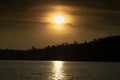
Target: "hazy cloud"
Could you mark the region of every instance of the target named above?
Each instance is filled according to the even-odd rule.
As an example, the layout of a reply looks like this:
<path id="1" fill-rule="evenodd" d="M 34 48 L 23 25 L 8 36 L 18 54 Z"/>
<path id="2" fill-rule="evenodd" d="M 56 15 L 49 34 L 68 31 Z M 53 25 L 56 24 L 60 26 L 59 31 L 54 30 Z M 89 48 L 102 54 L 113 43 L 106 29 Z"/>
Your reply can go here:
<path id="1" fill-rule="evenodd" d="M 40 44 L 44 46 L 44 45 L 53 44 L 55 39 L 56 44 L 58 42 L 56 41 L 63 42 L 67 40 L 69 41 L 78 40 L 87 40 L 91 39 L 96 36 L 102 36 L 111 35 L 120 34 L 120 0 L 1 0 L 0 3 L 0 34 L 1 40 L 0 45 L 1 43 L 0 49 L 2 47 L 20 48 L 25 48 L 30 47 L 37 44 L 39 45 Z M 50 23 L 43 20 L 45 18 L 50 16 L 49 12 L 54 12 L 58 10 L 57 7 L 61 12 L 65 12 L 67 16 L 68 15 L 69 15 L 76 20 L 75 21 L 67 24 L 65 25 L 68 26 L 72 29 L 76 28 L 74 29 L 76 30 L 71 31 L 71 34 L 64 34 L 64 36 L 59 34 L 51 34 L 50 35 L 50 30 L 45 26 L 50 25 Z M 55 32 L 53 31 L 51 31 L 51 32 Z M 24 43 L 24 47 L 23 46 Z"/>

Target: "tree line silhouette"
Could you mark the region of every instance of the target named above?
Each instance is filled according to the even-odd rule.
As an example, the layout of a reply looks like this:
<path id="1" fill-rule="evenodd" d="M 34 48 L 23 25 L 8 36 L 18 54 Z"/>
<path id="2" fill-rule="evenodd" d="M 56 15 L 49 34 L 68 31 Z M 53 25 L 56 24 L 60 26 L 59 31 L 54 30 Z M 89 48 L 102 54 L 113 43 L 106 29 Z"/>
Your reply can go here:
<path id="1" fill-rule="evenodd" d="M 75 42 L 70 44 L 71 43 L 66 43 L 68 42 L 58 45 L 48 46 L 42 49 L 37 49 L 39 48 L 32 47 L 32 49 L 26 50 L 20 50 L 4 49 L 0 49 L 0 60 L 56 60 L 73 61 L 120 61 L 120 55 L 119 57 L 120 51 L 120 35 L 116 36 L 112 36 L 104 38 L 95 39 L 91 41 L 87 42 L 85 41 L 84 43 L 80 43 L 76 41 Z"/>

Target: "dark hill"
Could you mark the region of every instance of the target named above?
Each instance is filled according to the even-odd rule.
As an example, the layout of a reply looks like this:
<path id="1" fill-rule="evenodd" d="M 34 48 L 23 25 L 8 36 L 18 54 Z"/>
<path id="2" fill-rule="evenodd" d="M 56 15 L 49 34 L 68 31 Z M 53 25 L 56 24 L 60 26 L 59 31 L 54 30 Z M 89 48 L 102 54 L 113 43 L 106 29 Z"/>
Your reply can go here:
<path id="1" fill-rule="evenodd" d="M 43 49 L 37 49 L 33 47 L 32 49 L 28 50 L 21 51 L 19 50 L 11 50 L 7 49 L 3 50 L 1 48 L 0 53 L 0 59 L 3 60 L 59 60 L 76 61 L 120 61 L 120 55 L 119 57 L 120 51 L 120 36 L 112 36 L 110 37 L 102 38 L 98 39 L 94 39 L 94 40 L 89 42 L 79 43 L 76 41 L 75 42 L 71 44 L 65 43 L 60 45 L 54 46 L 49 46 Z"/>

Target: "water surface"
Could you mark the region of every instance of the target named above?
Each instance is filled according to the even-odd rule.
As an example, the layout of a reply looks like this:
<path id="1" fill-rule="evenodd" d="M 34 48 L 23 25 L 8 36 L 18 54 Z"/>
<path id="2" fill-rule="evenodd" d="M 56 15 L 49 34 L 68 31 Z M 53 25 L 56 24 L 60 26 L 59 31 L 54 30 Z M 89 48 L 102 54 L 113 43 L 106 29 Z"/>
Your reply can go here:
<path id="1" fill-rule="evenodd" d="M 110 62 L 74 62 L 56 61 L 0 61 L 0 80 L 120 80 L 120 63 L 114 62 L 116 63 Z"/>

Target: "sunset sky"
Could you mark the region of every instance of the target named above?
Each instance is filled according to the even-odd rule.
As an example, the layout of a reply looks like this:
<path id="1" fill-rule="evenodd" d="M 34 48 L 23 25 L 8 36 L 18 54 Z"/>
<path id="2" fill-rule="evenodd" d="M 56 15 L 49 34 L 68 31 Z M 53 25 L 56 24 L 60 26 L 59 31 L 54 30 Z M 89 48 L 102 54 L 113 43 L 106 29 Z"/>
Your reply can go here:
<path id="1" fill-rule="evenodd" d="M 3 48 L 18 49 L 29 49 L 33 46 L 40 48 L 46 47 L 48 45 L 53 45 L 60 44 L 66 42 L 72 43 L 76 40 L 80 42 L 88 41 L 93 39 L 96 38 L 114 35 L 120 35 L 120 0 L 1 0 L 0 3 L 0 48 L 5 49 Z M 56 16 L 58 16 L 59 15 L 63 17 L 59 19 L 65 18 L 63 19 L 65 20 L 61 21 L 63 23 L 56 23 Z"/>

